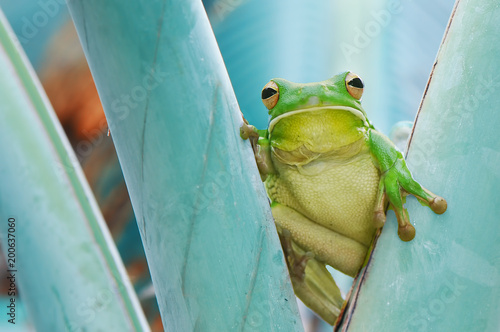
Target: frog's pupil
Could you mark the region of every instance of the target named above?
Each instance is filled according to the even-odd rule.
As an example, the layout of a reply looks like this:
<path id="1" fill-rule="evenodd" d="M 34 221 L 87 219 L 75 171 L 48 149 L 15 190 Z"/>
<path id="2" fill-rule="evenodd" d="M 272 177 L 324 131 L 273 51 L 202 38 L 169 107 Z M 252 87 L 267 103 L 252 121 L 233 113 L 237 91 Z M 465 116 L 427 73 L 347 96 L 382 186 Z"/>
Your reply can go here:
<path id="1" fill-rule="evenodd" d="M 355 78 L 353 79 L 348 82 L 348 85 L 358 88 L 363 88 L 364 86 L 362 80 L 359 78 Z"/>
<path id="2" fill-rule="evenodd" d="M 266 99 L 276 94 L 277 92 L 276 90 L 270 87 L 268 87 L 262 90 L 262 99 Z"/>

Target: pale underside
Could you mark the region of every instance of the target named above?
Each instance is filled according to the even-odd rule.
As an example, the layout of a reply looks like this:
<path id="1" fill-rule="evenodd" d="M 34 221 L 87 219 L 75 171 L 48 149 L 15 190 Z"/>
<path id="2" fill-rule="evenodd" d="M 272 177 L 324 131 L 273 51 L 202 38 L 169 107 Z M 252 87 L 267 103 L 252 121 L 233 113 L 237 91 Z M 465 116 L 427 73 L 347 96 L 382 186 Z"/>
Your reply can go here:
<path id="1" fill-rule="evenodd" d="M 379 171 L 375 166 L 364 137 L 360 138 L 347 146 L 324 153 L 316 154 L 303 147 L 293 151 L 284 151 L 274 147 L 271 156 L 276 172 L 267 179 L 266 185 L 271 201 L 281 203 L 273 208 L 273 214 L 278 226 L 289 230 L 294 241 L 306 251 L 314 252 L 317 259 L 351 276 L 356 274 L 363 262 L 375 231 L 373 217 L 380 176 Z M 308 159 L 305 163 L 299 159 Z"/>

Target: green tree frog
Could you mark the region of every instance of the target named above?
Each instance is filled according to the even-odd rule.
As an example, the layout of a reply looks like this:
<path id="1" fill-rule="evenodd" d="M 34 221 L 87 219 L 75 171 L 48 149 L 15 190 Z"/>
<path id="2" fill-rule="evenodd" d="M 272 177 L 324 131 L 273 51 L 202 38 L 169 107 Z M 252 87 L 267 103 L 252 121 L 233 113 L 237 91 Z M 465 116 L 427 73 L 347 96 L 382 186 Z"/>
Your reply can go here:
<path id="1" fill-rule="evenodd" d="M 316 83 L 300 84 L 281 79 L 273 79 L 262 89 L 262 101 L 269 111 L 270 119 L 268 130 L 258 130 L 245 121 L 241 129 L 241 138 L 251 140 L 258 168 L 270 199 L 272 211 L 285 255 L 295 293 L 308 306 L 333 326 L 343 302 L 340 292 L 325 265 L 329 265 L 353 278 L 362 267 L 377 229 L 384 225 L 386 218 L 385 211 L 388 203 L 395 213 L 398 223 L 398 235 L 402 241 L 411 241 L 415 235 L 415 228 L 411 225 L 403 199 L 406 195 L 411 194 L 438 214 L 444 213 L 448 207 L 446 201 L 423 187 L 412 178 L 402 154 L 386 136 L 376 130 L 369 121 L 360 103 L 364 87 L 362 80 L 354 73 L 344 72 L 330 79 Z"/>

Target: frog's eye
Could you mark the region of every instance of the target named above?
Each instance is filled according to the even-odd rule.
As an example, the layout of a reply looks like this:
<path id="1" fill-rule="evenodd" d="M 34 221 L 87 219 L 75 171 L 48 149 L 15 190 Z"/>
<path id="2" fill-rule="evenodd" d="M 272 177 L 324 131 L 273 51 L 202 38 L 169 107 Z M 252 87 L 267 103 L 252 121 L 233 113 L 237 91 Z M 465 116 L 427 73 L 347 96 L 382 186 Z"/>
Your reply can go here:
<path id="1" fill-rule="evenodd" d="M 354 98 L 358 100 L 361 99 L 363 92 L 364 85 L 360 77 L 357 75 L 353 73 L 348 73 L 345 80 L 346 84 L 346 88 L 350 95 Z"/>
<path id="2" fill-rule="evenodd" d="M 279 89 L 276 83 L 272 81 L 270 81 L 270 82 L 266 84 L 262 91 L 262 95 L 261 95 L 263 103 L 269 110 L 273 108 L 277 104 L 279 97 Z"/>

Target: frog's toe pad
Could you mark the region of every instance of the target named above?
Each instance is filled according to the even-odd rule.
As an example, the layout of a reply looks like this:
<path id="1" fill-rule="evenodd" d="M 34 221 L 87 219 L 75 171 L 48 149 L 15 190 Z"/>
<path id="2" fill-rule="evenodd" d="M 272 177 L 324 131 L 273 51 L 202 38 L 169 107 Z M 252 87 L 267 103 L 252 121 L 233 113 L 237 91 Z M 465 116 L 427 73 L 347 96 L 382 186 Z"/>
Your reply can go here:
<path id="1" fill-rule="evenodd" d="M 402 241 L 408 242 L 409 241 L 413 240 L 414 237 L 416 232 L 414 227 L 410 224 L 406 224 L 405 226 L 400 226 L 398 229 L 398 235 Z"/>
<path id="2" fill-rule="evenodd" d="M 245 140 L 249 138 L 251 134 L 251 132 L 248 126 L 249 125 L 243 124 L 240 128 L 240 137 Z"/>
<path id="3" fill-rule="evenodd" d="M 447 209 L 447 203 L 445 199 L 439 196 L 436 196 L 429 204 L 433 212 L 437 213 L 438 214 L 443 214 Z"/>

